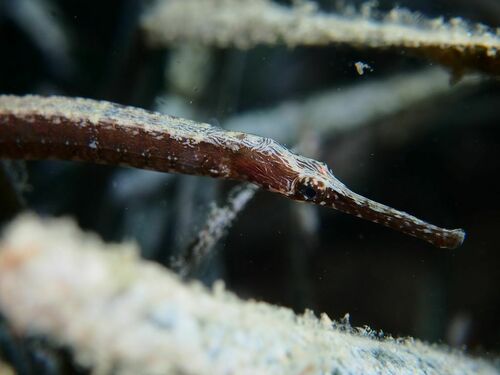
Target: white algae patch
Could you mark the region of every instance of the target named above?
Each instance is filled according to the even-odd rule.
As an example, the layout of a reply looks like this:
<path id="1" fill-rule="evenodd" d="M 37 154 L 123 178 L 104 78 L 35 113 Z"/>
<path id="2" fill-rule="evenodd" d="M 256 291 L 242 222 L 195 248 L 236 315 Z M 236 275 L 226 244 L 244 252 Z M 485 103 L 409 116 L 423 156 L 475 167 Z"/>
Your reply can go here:
<path id="1" fill-rule="evenodd" d="M 61 219 L 44 221 L 32 215 L 23 215 L 7 228 L 0 243 L 0 303 L 2 312 L 10 324 L 21 334 L 39 334 L 70 347 L 79 363 L 93 368 L 98 373 L 113 373 L 122 375 L 199 374 L 409 374 L 498 374 L 493 366 L 482 360 L 470 358 L 460 353 L 426 345 L 414 340 L 376 339 L 368 329 L 356 330 L 332 321 L 324 314 L 319 320 L 310 312 L 298 316 L 290 310 L 263 303 L 244 301 L 225 291 L 220 282 L 211 291 L 196 283 L 183 283 L 176 275 L 154 263 L 139 259 L 135 245 L 106 245 L 95 235 L 82 233 L 71 220 Z"/>

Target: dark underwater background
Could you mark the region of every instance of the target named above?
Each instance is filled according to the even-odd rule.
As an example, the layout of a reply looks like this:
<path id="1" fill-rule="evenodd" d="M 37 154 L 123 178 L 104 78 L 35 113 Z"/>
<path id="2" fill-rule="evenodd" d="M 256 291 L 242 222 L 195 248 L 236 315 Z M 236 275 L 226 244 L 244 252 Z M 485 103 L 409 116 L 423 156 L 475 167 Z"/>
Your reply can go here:
<path id="1" fill-rule="evenodd" d="M 437 249 L 416 239 L 329 209 L 304 205 L 267 192 L 258 192 L 215 248 L 212 255 L 193 276 L 208 284 L 223 278 L 228 289 L 240 296 L 286 306 L 302 313 L 307 308 L 339 320 L 348 312 L 352 326 L 367 326 L 394 336 L 410 336 L 434 343 L 443 343 L 481 356 L 498 357 L 500 344 L 500 87 L 498 78 L 481 76 L 481 82 L 409 105 L 357 128 L 324 136 L 311 133 L 315 157 L 328 163 L 338 178 L 358 193 L 447 228 L 464 228 L 468 235 L 463 246 L 455 250 Z M 173 97 L 183 100 L 192 119 L 224 126 L 225 120 L 250 111 L 272 108 L 285 100 L 301 101 L 326 90 L 343 90 L 372 80 L 379 81 L 437 66 L 434 62 L 396 50 L 370 50 L 345 46 L 309 47 L 261 46 L 244 51 L 233 49 L 210 49 L 204 86 L 183 92 L 169 82 L 168 71 L 176 55 L 173 48 L 150 48 L 138 24 L 147 1 L 47 1 L 40 5 L 46 12 L 46 25 L 37 25 L 15 0 L 0 0 L 0 93 L 82 96 L 155 110 Z M 31 210 L 46 216 L 72 216 L 85 229 L 97 232 L 107 241 L 135 240 L 141 245 L 143 256 L 168 266 L 172 256 L 184 250 L 203 226 L 213 202 L 222 204 L 234 183 L 193 176 L 170 175 L 124 168 L 58 161 L 16 162 L 4 161 L 0 175 L 0 225 L 5 224 L 22 210 Z M 4 321 L 0 326 L 0 354 L 16 364 L 19 374 L 83 372 L 58 362 L 65 362 L 67 353 L 53 354 L 40 339 L 22 340 L 14 337 Z M 378 9 L 385 11 L 399 5 L 432 17 L 460 17 L 494 27 L 500 26 L 500 2 L 493 0 L 441 0 L 437 1 L 379 1 Z M 358 60 L 368 63 L 374 70 L 359 76 L 353 66 Z M 321 1 L 320 6 L 326 10 L 334 9 L 332 1 Z"/>

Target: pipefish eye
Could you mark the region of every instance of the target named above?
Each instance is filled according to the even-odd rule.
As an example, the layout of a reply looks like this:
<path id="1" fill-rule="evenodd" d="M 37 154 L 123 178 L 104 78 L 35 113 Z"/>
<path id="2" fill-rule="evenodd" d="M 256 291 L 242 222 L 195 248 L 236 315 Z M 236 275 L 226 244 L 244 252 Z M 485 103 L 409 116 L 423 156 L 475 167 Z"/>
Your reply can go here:
<path id="1" fill-rule="evenodd" d="M 316 190 L 310 185 L 306 183 L 307 184 L 302 184 L 298 186 L 298 190 L 297 188 L 298 193 L 302 195 L 304 199 L 309 200 L 311 200 L 315 198 L 317 194 Z"/>

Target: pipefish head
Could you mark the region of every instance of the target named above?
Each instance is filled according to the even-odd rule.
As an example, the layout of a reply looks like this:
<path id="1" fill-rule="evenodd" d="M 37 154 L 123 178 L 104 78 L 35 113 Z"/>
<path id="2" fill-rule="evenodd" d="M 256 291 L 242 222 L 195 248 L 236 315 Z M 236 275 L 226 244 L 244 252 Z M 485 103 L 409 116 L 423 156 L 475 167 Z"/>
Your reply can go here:
<path id="1" fill-rule="evenodd" d="M 447 229 L 438 227 L 415 217 L 407 213 L 373 201 L 351 191 L 334 176 L 325 164 L 309 159 L 298 159 L 298 173 L 292 184 L 289 196 L 293 199 L 312 203 L 333 208 L 369 221 L 383 225 L 411 236 L 419 238 L 435 246 L 443 248 L 456 248 L 464 242 L 465 232 L 460 229 Z"/>
<path id="2" fill-rule="evenodd" d="M 326 164 L 311 159 L 301 158 L 298 163 L 300 167 L 299 171 L 291 187 L 291 192 L 290 197 L 295 200 L 308 202 L 324 206 L 325 205 L 335 208 L 335 203 L 344 193 L 348 188 L 335 177 Z"/>

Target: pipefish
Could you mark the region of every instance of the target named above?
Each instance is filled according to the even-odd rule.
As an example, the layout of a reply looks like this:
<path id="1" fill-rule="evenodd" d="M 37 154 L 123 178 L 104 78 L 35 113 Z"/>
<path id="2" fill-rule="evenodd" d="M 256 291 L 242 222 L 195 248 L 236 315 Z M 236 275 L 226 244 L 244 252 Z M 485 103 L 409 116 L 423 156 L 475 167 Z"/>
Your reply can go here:
<path id="1" fill-rule="evenodd" d="M 353 192 L 337 179 L 324 163 L 298 155 L 271 139 L 244 133 L 227 131 L 211 125 L 108 102 L 80 98 L 0 95 L 0 158 L 36 160 L 44 159 L 77 160 L 103 164 L 122 165 L 159 171 L 197 175 L 251 182 L 269 191 L 281 194 L 291 199 L 329 207 L 391 228 L 443 248 L 455 248 L 461 245 L 466 233 L 460 229 L 449 230 L 435 226 L 406 213 L 373 201 Z"/>

